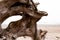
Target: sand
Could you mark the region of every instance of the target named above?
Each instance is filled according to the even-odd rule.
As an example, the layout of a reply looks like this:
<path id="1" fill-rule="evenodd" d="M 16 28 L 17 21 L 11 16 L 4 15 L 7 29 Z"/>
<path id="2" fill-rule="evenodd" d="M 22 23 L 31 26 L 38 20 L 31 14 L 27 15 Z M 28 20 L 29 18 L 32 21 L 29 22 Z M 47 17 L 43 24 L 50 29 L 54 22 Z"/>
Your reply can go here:
<path id="1" fill-rule="evenodd" d="M 46 36 L 45 40 L 60 40 L 60 25 L 38 25 L 38 31 L 39 29 L 46 30 L 49 32 L 46 34 Z"/>

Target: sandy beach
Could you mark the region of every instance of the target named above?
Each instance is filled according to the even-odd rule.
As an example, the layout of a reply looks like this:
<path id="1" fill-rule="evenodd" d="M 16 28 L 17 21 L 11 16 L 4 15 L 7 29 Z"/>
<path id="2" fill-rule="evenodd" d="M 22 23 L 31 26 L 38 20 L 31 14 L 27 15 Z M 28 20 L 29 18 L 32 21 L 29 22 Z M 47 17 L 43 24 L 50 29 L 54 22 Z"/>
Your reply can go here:
<path id="1" fill-rule="evenodd" d="M 46 30 L 49 32 L 46 34 L 46 36 L 45 40 L 60 40 L 60 25 L 38 25 L 37 29 L 38 27 L 38 31 L 39 29 Z"/>

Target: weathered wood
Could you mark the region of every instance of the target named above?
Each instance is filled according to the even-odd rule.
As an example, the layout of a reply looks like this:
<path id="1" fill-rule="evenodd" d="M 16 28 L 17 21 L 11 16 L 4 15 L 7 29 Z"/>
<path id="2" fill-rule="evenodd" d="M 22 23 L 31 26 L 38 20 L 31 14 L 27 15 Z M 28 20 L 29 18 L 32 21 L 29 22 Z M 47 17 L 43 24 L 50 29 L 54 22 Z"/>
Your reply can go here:
<path id="1" fill-rule="evenodd" d="M 26 0 L 26 1 L 25 0 L 5 0 L 5 1 L 0 2 L 1 4 L 0 4 L 0 23 L 2 23 L 3 21 L 9 17 L 14 15 L 21 15 L 22 16 L 22 19 L 18 21 L 15 22 L 11 22 L 9 25 L 6 29 L 0 32 L 2 36 L 5 36 L 6 37 L 6 40 L 15 40 L 15 38 L 20 37 L 20 36 L 29 36 L 33 38 L 33 40 L 37 40 L 37 26 L 36 26 L 37 24 L 35 23 L 41 19 L 41 17 L 46 16 L 48 15 L 47 12 L 44 11 L 38 11 L 36 6 L 35 6 L 34 2 L 32 0 Z M 31 2 L 32 4 L 30 4 L 29 2 Z M 27 4 L 27 3 L 29 3 Z M 33 9 L 31 10 L 31 9 Z M 1 25 L 1 24 L 0 24 Z"/>
<path id="2" fill-rule="evenodd" d="M 42 29 L 38 30 L 37 34 L 38 32 L 37 37 L 37 39 L 40 40 L 45 40 L 46 35 L 48 31 L 46 30 L 40 30 Z"/>

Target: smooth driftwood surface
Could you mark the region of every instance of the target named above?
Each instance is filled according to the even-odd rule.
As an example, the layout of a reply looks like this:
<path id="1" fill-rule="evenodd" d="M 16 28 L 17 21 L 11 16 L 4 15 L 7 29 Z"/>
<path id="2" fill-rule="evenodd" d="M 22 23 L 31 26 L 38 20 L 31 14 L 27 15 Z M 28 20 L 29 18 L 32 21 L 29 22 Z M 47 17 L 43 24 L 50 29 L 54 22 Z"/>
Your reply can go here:
<path id="1" fill-rule="evenodd" d="M 15 15 L 21 15 L 22 17 L 22 19 L 14 22 L 11 22 L 6 29 L 2 30 L 4 29 L 0 28 L 0 35 L 2 35 L 0 37 L 4 37 L 3 36 L 7 38 L 4 40 L 15 40 L 15 38 L 23 36 L 30 36 L 30 37 L 34 39 L 32 40 L 38 40 L 37 37 L 37 28 L 36 24 L 37 26 L 36 22 L 40 20 L 38 19 L 41 19 L 41 17 L 49 15 L 46 13 L 48 12 L 42 11 L 38 11 L 38 10 L 35 3 L 31 0 L 3 0 L 5 1 L 1 1 L 0 4 L 0 27 L 1 27 L 2 22 L 8 18 L 9 17 Z"/>

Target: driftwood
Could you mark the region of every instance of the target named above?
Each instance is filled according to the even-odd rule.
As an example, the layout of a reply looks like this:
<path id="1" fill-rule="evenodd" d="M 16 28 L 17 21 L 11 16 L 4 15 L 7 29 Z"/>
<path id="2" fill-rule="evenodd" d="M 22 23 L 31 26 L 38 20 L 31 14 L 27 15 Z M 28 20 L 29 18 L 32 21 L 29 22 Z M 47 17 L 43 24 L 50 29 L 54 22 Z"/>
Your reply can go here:
<path id="1" fill-rule="evenodd" d="M 34 3 L 32 0 L 27 0 L 25 1 L 25 0 L 5 0 L 5 1 L 0 2 L 1 4 L 0 4 L 0 26 L 5 19 L 7 19 L 9 17 L 14 15 L 21 15 L 22 16 L 22 19 L 18 21 L 15 22 L 11 22 L 9 25 L 6 29 L 0 32 L 0 34 L 1 36 L 0 37 L 5 36 L 6 37 L 6 40 L 15 40 L 15 38 L 17 38 L 17 37 L 21 37 L 21 36 L 29 36 L 33 38 L 33 40 L 37 40 L 37 27 L 36 26 L 37 24 L 36 23 L 39 19 L 41 19 L 42 16 L 47 16 L 47 13 L 43 11 L 38 11 Z M 30 2 L 32 2 L 30 3 Z M 27 4 L 27 3 L 29 3 Z M 32 3 L 32 4 L 31 4 Z M 2 29 L 1 29 L 2 30 Z"/>
<path id="2" fill-rule="evenodd" d="M 18 9 L 15 6 L 21 6 L 21 5 L 25 7 L 24 5 L 26 5 L 27 3 L 26 4 L 24 3 L 24 0 L 23 3 L 21 3 L 18 0 L 4 0 L 4 1 L 0 2 L 0 25 L 3 21 L 9 17 L 14 15 L 21 15 L 19 13 L 17 13 L 19 9 L 22 10 L 23 7 L 22 8 L 20 7 Z M 14 7 L 13 9 L 11 7 Z M 15 11 L 17 11 L 16 14 Z M 23 3 L 25 4 L 23 5 Z M 20 12 L 22 12 L 21 10 Z M 27 5 L 27 6 L 29 6 Z M 20 0 L 21 1 L 21 0 Z M 15 8 L 16 8 L 16 9 Z"/>
<path id="3" fill-rule="evenodd" d="M 45 40 L 46 35 L 47 31 L 48 30 L 44 30 L 40 29 L 39 31 L 38 29 L 37 35 L 37 39 L 40 40 Z"/>

